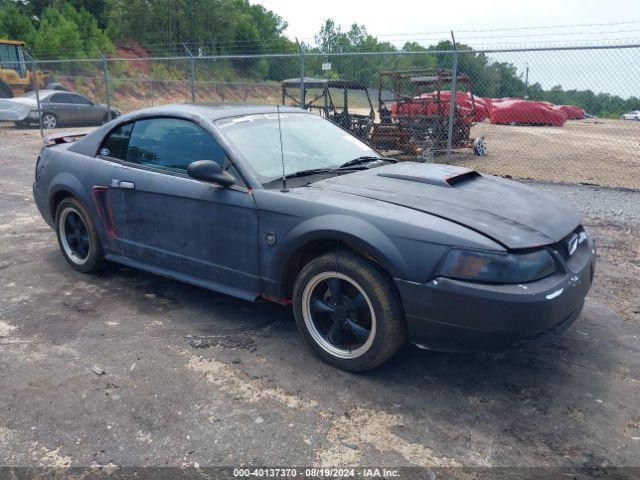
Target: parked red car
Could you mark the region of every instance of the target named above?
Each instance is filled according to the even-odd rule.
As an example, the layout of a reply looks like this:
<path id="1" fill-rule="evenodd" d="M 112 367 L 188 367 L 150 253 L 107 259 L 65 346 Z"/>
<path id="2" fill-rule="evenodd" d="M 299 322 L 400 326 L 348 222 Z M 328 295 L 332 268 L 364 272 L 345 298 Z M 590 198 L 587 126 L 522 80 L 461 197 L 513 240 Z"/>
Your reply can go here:
<path id="1" fill-rule="evenodd" d="M 474 105 L 475 103 L 475 116 L 469 119 L 474 122 L 482 122 L 488 115 L 489 106 L 483 98 L 473 95 L 468 92 L 456 92 L 456 104 L 460 107 L 461 111 L 468 115 L 472 113 Z M 440 91 L 440 100 L 447 103 L 446 110 L 448 114 L 449 108 L 448 106 L 450 101 L 451 95 L 451 91 Z M 416 98 L 423 98 L 432 99 L 437 97 L 437 91 L 425 93 Z"/>
<path id="2" fill-rule="evenodd" d="M 504 100 L 506 101 L 493 102 L 489 114 L 489 119 L 492 124 L 513 124 L 542 125 L 563 126 L 568 116 L 562 111 L 549 106 L 545 102 L 521 100 Z"/>
<path id="3" fill-rule="evenodd" d="M 557 105 L 556 107 L 567 115 L 567 119 L 572 120 L 576 119 L 579 120 L 584 119 L 586 114 L 585 110 L 577 106 L 573 105 Z"/>

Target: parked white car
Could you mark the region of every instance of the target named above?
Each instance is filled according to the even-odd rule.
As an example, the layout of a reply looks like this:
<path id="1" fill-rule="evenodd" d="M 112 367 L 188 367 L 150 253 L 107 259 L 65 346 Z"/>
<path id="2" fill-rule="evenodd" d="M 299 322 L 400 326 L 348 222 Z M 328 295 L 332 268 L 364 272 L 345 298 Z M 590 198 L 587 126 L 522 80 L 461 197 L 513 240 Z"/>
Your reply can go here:
<path id="1" fill-rule="evenodd" d="M 637 110 L 627 113 L 624 114 L 620 117 L 624 120 L 640 120 L 640 110 Z"/>

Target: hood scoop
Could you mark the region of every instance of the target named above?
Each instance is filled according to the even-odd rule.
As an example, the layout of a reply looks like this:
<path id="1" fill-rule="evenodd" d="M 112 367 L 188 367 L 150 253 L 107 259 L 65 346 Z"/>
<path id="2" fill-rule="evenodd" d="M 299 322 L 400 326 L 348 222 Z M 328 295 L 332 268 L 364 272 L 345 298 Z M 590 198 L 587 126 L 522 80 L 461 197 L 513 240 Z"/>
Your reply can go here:
<path id="1" fill-rule="evenodd" d="M 481 174 L 474 170 L 446 165 L 438 165 L 430 164 L 428 169 L 418 173 L 414 167 L 409 171 L 405 172 L 399 171 L 377 173 L 378 176 L 383 177 L 415 182 L 443 187 L 452 188 L 475 179 L 481 177 Z"/>

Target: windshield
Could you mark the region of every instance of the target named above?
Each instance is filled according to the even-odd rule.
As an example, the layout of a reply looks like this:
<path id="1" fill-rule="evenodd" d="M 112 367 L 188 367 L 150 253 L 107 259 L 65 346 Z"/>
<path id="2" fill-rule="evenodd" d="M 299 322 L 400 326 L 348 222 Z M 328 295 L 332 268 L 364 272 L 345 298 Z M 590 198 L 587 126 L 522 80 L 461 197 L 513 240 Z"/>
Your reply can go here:
<path id="1" fill-rule="evenodd" d="M 282 148 L 284 154 L 285 174 L 289 175 L 303 170 L 327 168 L 332 169 L 358 157 L 379 155 L 364 143 L 330 122 L 314 114 L 286 112 L 281 114 Z M 216 123 L 222 134 L 239 152 L 254 169 L 261 183 L 267 183 L 282 176 L 282 163 L 277 114 L 272 113 L 220 119 Z"/>

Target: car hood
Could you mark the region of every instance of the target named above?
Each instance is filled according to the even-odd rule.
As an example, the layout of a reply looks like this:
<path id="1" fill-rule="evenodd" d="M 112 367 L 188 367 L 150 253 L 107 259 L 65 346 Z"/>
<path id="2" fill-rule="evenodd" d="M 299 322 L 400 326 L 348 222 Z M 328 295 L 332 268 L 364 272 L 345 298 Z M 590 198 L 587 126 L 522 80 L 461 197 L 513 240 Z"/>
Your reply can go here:
<path id="1" fill-rule="evenodd" d="M 479 232 L 510 249 L 520 249 L 546 245 L 560 241 L 579 225 L 580 217 L 577 211 L 560 199 L 523 184 L 459 167 L 445 165 L 404 162 L 322 180 L 311 184 L 311 188 L 337 192 L 369 198 L 394 204 L 444 218 Z"/>

